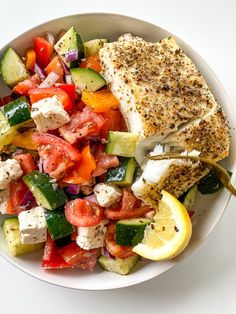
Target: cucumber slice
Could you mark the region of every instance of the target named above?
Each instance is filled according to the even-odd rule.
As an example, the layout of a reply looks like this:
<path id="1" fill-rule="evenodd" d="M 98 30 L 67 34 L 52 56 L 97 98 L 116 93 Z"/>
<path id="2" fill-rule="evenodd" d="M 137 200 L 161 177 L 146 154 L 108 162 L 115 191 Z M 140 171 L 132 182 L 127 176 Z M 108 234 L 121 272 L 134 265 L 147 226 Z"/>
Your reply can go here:
<path id="1" fill-rule="evenodd" d="M 3 148 L 3 147 L 11 143 L 17 133 L 17 131 L 15 127 L 10 127 L 10 125 L 2 111 L 0 109 L 0 152 Z"/>
<path id="2" fill-rule="evenodd" d="M 46 209 L 53 210 L 65 204 L 67 200 L 67 199 L 62 189 L 60 189 L 54 180 L 50 178 L 49 174 L 42 173 L 36 170 L 23 177 L 23 180 L 30 190 L 34 196 L 38 205 L 40 205 Z"/>
<path id="3" fill-rule="evenodd" d="M 76 31 L 74 27 L 71 27 L 59 40 L 54 46 L 54 48 L 58 54 L 64 62 L 68 67 L 78 66 L 78 60 L 80 60 L 84 55 L 84 49 L 83 44 L 81 38 Z M 78 52 L 78 59 L 71 62 L 65 57 L 70 53 L 76 52 L 77 50 Z"/>
<path id="4" fill-rule="evenodd" d="M 109 131 L 107 139 L 108 141 L 106 145 L 105 152 L 108 154 L 116 155 L 126 157 L 133 157 L 135 156 L 136 148 L 138 137 L 138 135 L 133 133 L 127 132 Z"/>
<path id="5" fill-rule="evenodd" d="M 17 256 L 21 255 L 41 249 L 45 243 L 25 244 L 21 243 L 20 237 L 19 222 L 18 218 L 16 217 L 13 217 L 9 218 L 5 218 L 2 224 L 2 229 L 7 242 L 8 247 L 10 252 L 13 256 Z"/>
<path id="6" fill-rule="evenodd" d="M 143 238 L 144 234 L 144 231 L 147 225 L 152 221 L 151 219 L 141 218 L 137 218 L 135 219 L 125 219 L 121 220 L 116 223 L 116 243 L 123 246 L 134 246 L 141 242 Z"/>
<path id="7" fill-rule="evenodd" d="M 48 230 L 50 234 L 52 239 L 55 240 L 63 238 L 68 235 L 74 232 L 74 228 L 67 220 L 64 213 L 64 208 L 53 211 L 49 210 L 45 210 L 45 215 L 46 221 L 48 228 Z"/>
<path id="8" fill-rule="evenodd" d="M 18 83 L 28 78 L 29 74 L 22 59 L 21 58 L 10 46 L 5 52 L 2 57 L 0 61 L 0 69 L 1 75 L 5 83 L 10 87 L 12 87 Z"/>
<path id="9" fill-rule="evenodd" d="M 12 126 L 20 126 L 25 122 L 29 122 L 27 121 L 31 120 L 30 107 L 27 101 L 25 96 L 23 96 L 11 102 L 10 102 L 3 107 L 3 110 L 6 117 L 11 127 Z"/>
<path id="10" fill-rule="evenodd" d="M 122 186 L 131 185 L 133 182 L 133 178 L 136 165 L 134 158 L 120 157 L 119 156 L 119 161 L 120 163 L 118 167 L 109 169 L 107 172 L 105 176 L 105 182 L 107 182 L 118 185 Z"/>
<path id="11" fill-rule="evenodd" d="M 180 202 L 184 205 L 187 210 L 190 211 L 192 209 L 197 197 L 198 187 L 196 183 L 194 186 L 193 186 L 186 192 L 181 196 L 179 198 Z"/>
<path id="12" fill-rule="evenodd" d="M 85 58 L 86 58 L 91 55 L 96 54 L 98 53 L 101 48 L 102 48 L 104 44 L 108 42 L 108 39 L 95 39 L 83 43 L 84 48 L 84 52 Z"/>
<path id="13" fill-rule="evenodd" d="M 91 91 L 95 91 L 106 85 L 106 81 L 105 80 L 100 74 L 93 70 L 89 68 L 73 68 L 75 69 L 71 69 L 71 73 L 72 79 L 74 83 L 76 86 L 76 91 L 81 94 L 84 90 Z"/>
<path id="14" fill-rule="evenodd" d="M 121 259 L 117 258 L 113 259 L 105 256 L 100 256 L 98 259 L 99 262 L 102 268 L 110 272 L 114 272 L 122 275 L 126 275 L 129 274 L 137 262 L 138 260 L 138 256 L 134 255 L 136 256 L 132 256 L 125 259 Z"/>

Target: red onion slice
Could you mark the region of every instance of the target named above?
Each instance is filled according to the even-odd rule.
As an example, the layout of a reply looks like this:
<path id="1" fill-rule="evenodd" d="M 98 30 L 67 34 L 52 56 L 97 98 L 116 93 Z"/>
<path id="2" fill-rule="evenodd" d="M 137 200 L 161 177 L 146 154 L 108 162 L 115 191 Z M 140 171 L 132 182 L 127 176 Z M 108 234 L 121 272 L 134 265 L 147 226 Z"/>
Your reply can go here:
<path id="1" fill-rule="evenodd" d="M 54 46 L 55 42 L 55 37 L 52 33 L 48 32 L 46 32 L 45 37 L 45 38 L 50 44 Z"/>
<path id="2" fill-rule="evenodd" d="M 74 50 L 72 50 L 65 54 L 65 58 L 66 62 L 72 62 L 78 59 L 78 49 Z"/>
<path id="3" fill-rule="evenodd" d="M 106 257 L 113 259 L 115 259 L 115 257 L 109 253 L 109 251 L 105 248 L 107 247 L 102 247 L 101 250 L 101 254 Z"/>
<path id="4" fill-rule="evenodd" d="M 65 75 L 70 75 L 70 71 L 69 67 L 65 64 L 63 60 L 60 58 L 63 68 Z"/>
<path id="5" fill-rule="evenodd" d="M 29 191 L 27 191 L 23 197 L 21 203 L 20 202 L 20 207 L 24 210 L 28 210 L 36 206 L 36 202 L 34 197 L 32 193 Z"/>
<path id="6" fill-rule="evenodd" d="M 69 74 L 70 75 L 65 75 L 65 80 L 67 84 L 73 84 L 72 76 Z"/>
<path id="7" fill-rule="evenodd" d="M 59 78 L 59 75 L 58 74 L 54 72 L 50 72 L 43 82 L 37 87 L 42 88 L 49 88 L 53 86 Z"/>
<path id="8" fill-rule="evenodd" d="M 44 173 L 44 169 L 43 160 L 44 159 L 40 158 L 38 163 L 38 167 L 40 172 Z"/>
<path id="9" fill-rule="evenodd" d="M 80 185 L 78 184 L 69 184 L 67 187 L 67 191 L 69 194 L 76 195 L 79 193 L 80 189 Z"/>
<path id="10" fill-rule="evenodd" d="M 45 71 L 38 66 L 37 63 L 35 63 L 34 70 L 35 73 L 40 77 L 41 81 L 45 80 L 46 76 L 46 75 Z"/>
<path id="11" fill-rule="evenodd" d="M 95 204 L 99 205 L 96 198 L 95 194 L 91 194 L 91 195 L 85 197 L 82 199 L 86 200 L 91 203 L 95 203 Z"/>

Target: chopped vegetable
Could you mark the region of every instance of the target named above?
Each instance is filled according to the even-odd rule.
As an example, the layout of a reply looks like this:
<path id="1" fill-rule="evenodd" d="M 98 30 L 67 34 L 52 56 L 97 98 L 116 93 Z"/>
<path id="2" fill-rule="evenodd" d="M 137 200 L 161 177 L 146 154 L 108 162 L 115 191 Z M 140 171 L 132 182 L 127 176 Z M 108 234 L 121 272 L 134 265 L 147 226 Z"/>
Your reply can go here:
<path id="1" fill-rule="evenodd" d="M 92 92 L 88 91 L 83 91 L 82 96 L 82 100 L 89 108 L 95 112 L 102 113 L 119 108 L 119 101 L 113 95 L 110 91 L 106 89 L 102 89 L 102 90 Z"/>

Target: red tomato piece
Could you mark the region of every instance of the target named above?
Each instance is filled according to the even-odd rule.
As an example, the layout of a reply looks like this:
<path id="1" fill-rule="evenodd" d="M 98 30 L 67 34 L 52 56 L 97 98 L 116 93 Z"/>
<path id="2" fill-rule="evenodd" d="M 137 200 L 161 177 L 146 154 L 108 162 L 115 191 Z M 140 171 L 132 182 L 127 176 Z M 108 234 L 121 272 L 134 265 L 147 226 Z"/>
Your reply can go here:
<path id="1" fill-rule="evenodd" d="M 88 183 L 91 178 L 91 174 L 92 172 L 96 167 L 96 163 L 94 158 L 92 154 L 91 153 L 89 144 L 88 146 L 84 147 L 81 153 L 81 158 L 63 179 L 63 182 L 75 184 Z"/>
<path id="2" fill-rule="evenodd" d="M 54 178 L 57 179 L 62 178 L 68 170 L 70 168 L 82 157 L 78 150 L 71 145 L 65 141 L 51 134 L 38 134 L 33 136 L 33 140 L 40 145 L 39 150 L 39 155 L 43 160 L 44 171 Z"/>
<path id="3" fill-rule="evenodd" d="M 94 153 L 94 155 L 96 163 L 96 169 L 93 171 L 92 176 L 98 176 L 102 175 L 107 172 L 108 169 L 111 168 L 119 166 L 119 161 L 117 157 L 117 156 L 106 154 L 104 151 L 104 146 L 102 145 L 98 145 L 100 146 L 95 146 Z"/>
<path id="4" fill-rule="evenodd" d="M 41 37 L 35 37 L 34 40 L 34 48 L 36 55 L 36 61 L 38 65 L 44 69 L 44 68 L 48 65 L 53 53 L 53 45 Z"/>
<path id="5" fill-rule="evenodd" d="M 107 136 L 107 132 L 110 131 L 127 131 L 127 129 L 125 121 L 120 111 L 121 110 L 110 110 L 105 113 L 102 114 L 105 120 L 105 123 L 103 128 L 102 129 L 101 136 L 102 138 L 106 138 Z"/>
<path id="6" fill-rule="evenodd" d="M 72 144 L 76 143 L 79 140 L 89 136 L 90 137 L 95 137 L 99 136 L 101 128 L 103 127 L 104 123 L 104 119 L 101 114 L 95 113 L 86 107 L 85 107 L 82 112 L 78 112 L 72 115 L 71 117 L 71 121 L 65 125 L 60 128 L 59 129 L 61 136 L 67 141 Z"/>
<path id="7" fill-rule="evenodd" d="M 104 216 L 108 219 L 114 220 L 127 219 L 143 217 L 147 212 L 150 212 L 150 207 L 146 205 L 133 209 L 129 211 L 120 210 L 112 209 L 106 209 L 104 212 Z"/>
<path id="8" fill-rule="evenodd" d="M 65 205 L 65 214 L 68 221 L 75 226 L 80 227 L 87 227 L 94 226 L 100 223 L 103 217 L 103 210 L 101 207 L 94 203 L 90 203 L 89 201 L 82 199 L 77 198 L 79 199 L 72 200 Z"/>
<path id="9" fill-rule="evenodd" d="M 73 242 L 61 248 L 59 251 L 60 254 L 65 261 L 67 263 L 73 267 L 77 266 L 78 267 L 82 269 L 86 269 L 90 271 L 92 271 L 96 265 L 97 259 L 100 255 L 101 254 L 100 249 L 95 249 L 85 250 L 81 248 L 74 242 Z"/>
<path id="10" fill-rule="evenodd" d="M 131 189 L 128 188 L 123 190 L 123 194 L 122 198 L 121 209 L 123 211 L 129 211 L 135 208 L 141 207 L 140 206 L 142 201 L 135 197 Z"/>
<path id="11" fill-rule="evenodd" d="M 17 94 L 21 95 L 25 95 L 27 96 L 30 89 L 32 89 L 37 88 L 41 81 L 38 75 L 36 74 L 35 74 L 30 78 L 25 80 L 19 83 L 15 86 L 14 85 L 13 92 L 15 92 Z"/>
<path id="12" fill-rule="evenodd" d="M 124 259 L 130 257 L 130 256 L 134 256 L 137 254 L 132 251 L 133 246 L 122 246 L 117 244 L 115 240 L 115 224 L 111 224 L 108 228 L 105 241 L 106 243 L 106 248 L 109 253 L 114 256 L 118 258 Z"/>
<path id="13" fill-rule="evenodd" d="M 73 84 L 68 84 L 58 83 L 54 85 L 57 85 L 55 86 L 63 90 L 67 93 L 71 100 L 72 104 L 74 104 L 75 100 L 75 95 L 76 97 L 75 90 L 75 85 Z"/>
<path id="14" fill-rule="evenodd" d="M 23 210 L 20 205 L 24 196 L 28 190 L 28 188 L 22 180 L 23 179 L 18 179 L 17 181 L 11 182 L 10 187 L 10 199 L 9 203 L 10 203 L 12 207 L 14 212 L 18 215 Z"/>
<path id="15" fill-rule="evenodd" d="M 19 162 L 24 175 L 26 175 L 30 173 L 31 172 L 36 169 L 36 167 L 33 159 L 31 155 L 32 154 L 26 153 L 21 153 L 23 154 L 18 154 L 14 156 L 14 159 L 18 160 Z"/>
<path id="16" fill-rule="evenodd" d="M 43 269 L 61 269 L 71 267 L 61 256 L 54 242 L 51 238 L 49 234 L 48 234 L 44 249 L 44 254 L 42 260 L 41 265 Z"/>
<path id="17" fill-rule="evenodd" d="M 50 62 L 45 69 L 46 74 L 49 75 L 49 73 L 53 72 L 59 75 L 59 79 L 56 81 L 60 82 L 63 82 L 64 74 L 64 69 L 62 63 L 62 62 L 59 57 L 59 56 L 56 55 Z"/>
<path id="18" fill-rule="evenodd" d="M 70 111 L 72 109 L 73 105 L 70 98 L 66 92 L 60 88 L 56 87 L 53 87 L 49 88 L 36 88 L 29 90 L 28 95 L 29 93 L 30 100 L 32 104 L 42 99 L 50 97 L 57 96 L 60 100 L 63 106 L 66 111 Z"/>

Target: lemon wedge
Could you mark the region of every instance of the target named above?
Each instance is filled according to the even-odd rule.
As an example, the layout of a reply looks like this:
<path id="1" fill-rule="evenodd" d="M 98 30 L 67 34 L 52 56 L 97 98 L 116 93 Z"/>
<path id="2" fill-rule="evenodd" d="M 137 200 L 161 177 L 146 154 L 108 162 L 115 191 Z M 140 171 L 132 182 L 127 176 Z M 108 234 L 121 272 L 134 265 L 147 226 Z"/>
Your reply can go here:
<path id="1" fill-rule="evenodd" d="M 162 198 L 160 201 L 154 217 L 154 221 L 146 227 L 143 240 L 133 248 L 133 251 L 143 257 L 156 261 L 167 260 L 175 257 L 185 249 L 190 240 L 192 232 L 192 225 L 186 208 L 174 196 L 163 190 L 162 193 Z"/>

